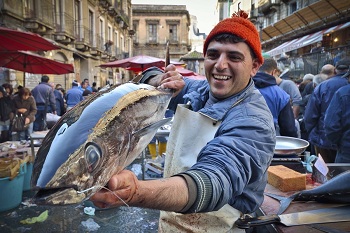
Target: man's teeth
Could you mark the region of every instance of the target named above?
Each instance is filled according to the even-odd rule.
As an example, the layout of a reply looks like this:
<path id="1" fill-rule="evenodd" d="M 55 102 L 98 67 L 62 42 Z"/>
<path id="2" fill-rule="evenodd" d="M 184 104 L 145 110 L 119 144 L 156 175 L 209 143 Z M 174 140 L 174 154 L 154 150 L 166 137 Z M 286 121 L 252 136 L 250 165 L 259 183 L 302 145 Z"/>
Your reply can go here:
<path id="1" fill-rule="evenodd" d="M 227 80 L 231 77 L 230 76 L 218 75 L 217 75 L 213 75 L 215 79 L 223 80 Z"/>

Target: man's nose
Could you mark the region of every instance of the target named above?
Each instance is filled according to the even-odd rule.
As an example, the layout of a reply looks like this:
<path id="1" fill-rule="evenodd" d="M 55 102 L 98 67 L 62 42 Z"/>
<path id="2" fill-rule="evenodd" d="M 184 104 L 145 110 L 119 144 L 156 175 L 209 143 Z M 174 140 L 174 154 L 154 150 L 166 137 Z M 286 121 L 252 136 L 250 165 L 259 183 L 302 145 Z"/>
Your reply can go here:
<path id="1" fill-rule="evenodd" d="M 227 68 L 228 66 L 228 61 L 226 55 L 222 54 L 221 54 L 219 58 L 218 57 L 217 61 L 215 65 L 215 68 L 218 70 L 223 70 Z"/>

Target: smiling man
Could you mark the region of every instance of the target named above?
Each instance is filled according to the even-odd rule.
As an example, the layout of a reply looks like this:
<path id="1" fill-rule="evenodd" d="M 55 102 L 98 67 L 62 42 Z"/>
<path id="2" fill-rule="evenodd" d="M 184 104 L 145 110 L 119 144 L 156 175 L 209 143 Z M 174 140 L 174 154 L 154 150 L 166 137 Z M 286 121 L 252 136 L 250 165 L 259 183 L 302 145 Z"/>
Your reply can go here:
<path id="1" fill-rule="evenodd" d="M 107 187 L 114 192 L 102 190 L 90 199 L 99 207 L 122 206 L 124 202 L 131 206 L 136 206 L 163 210 L 160 215 L 159 232 L 245 232 L 234 227 L 234 223 L 241 214 L 255 212 L 263 201 L 263 194 L 267 179 L 266 172 L 273 156 L 275 144 L 275 131 L 272 116 L 263 97 L 255 87 L 252 79 L 263 62 L 259 33 L 243 11 L 218 23 L 207 37 L 204 46 L 206 80 L 195 80 L 184 78 L 177 72 L 175 66 L 169 65 L 164 72 L 157 68 L 152 68 L 144 72 L 140 82 L 176 90 L 169 106 L 175 113 L 166 153 L 164 179 L 145 181 L 139 181 L 131 171 L 124 171 L 112 177 Z"/>

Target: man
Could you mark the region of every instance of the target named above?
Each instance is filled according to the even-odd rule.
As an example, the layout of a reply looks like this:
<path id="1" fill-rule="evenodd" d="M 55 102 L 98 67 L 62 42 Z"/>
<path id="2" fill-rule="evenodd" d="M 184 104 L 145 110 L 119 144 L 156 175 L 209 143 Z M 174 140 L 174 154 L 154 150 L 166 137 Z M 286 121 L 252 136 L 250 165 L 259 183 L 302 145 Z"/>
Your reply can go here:
<path id="1" fill-rule="evenodd" d="M 49 83 L 49 77 L 45 75 L 41 77 L 41 83 L 38 84 L 32 91 L 32 96 L 34 97 L 36 104 L 37 108 L 37 112 L 35 116 L 35 119 L 33 129 L 35 131 L 41 131 L 46 129 L 46 113 L 51 113 L 56 114 L 56 102 L 53 90 Z"/>
<path id="2" fill-rule="evenodd" d="M 303 99 L 306 95 L 307 95 L 311 94 L 316 86 L 317 85 L 322 81 L 324 81 L 324 77 L 326 77 L 327 80 L 335 75 L 335 68 L 334 66 L 330 64 L 326 64 L 321 68 L 320 75 L 322 75 L 317 77 L 318 80 L 314 80 L 313 78 L 313 82 L 308 83 L 305 87 L 301 94 Z"/>
<path id="3" fill-rule="evenodd" d="M 330 64 L 325 64 L 327 65 L 324 65 L 321 69 L 320 73 L 323 74 L 327 75 L 327 79 L 331 78 L 332 77 L 336 74 L 335 72 L 335 68 L 334 66 Z"/>
<path id="4" fill-rule="evenodd" d="M 305 127 L 308 132 L 309 136 L 309 141 L 314 145 L 315 149 L 316 155 L 320 154 L 326 163 L 334 163 L 336 154 L 336 145 L 327 139 L 325 132 L 324 123 L 325 114 L 334 94 L 339 88 L 348 84 L 347 78 L 343 77 L 345 73 L 349 70 L 350 64 L 350 59 L 345 58 L 337 62 L 335 71 L 336 75 L 329 79 L 320 83 L 315 89 L 310 98 L 306 107 L 304 117 Z"/>
<path id="5" fill-rule="evenodd" d="M 323 48 L 322 47 L 322 42 L 317 42 L 316 46 L 311 49 L 310 52 L 311 53 L 321 53 Z"/>
<path id="6" fill-rule="evenodd" d="M 67 107 L 67 111 L 74 107 L 77 104 L 84 99 L 83 96 L 83 92 L 79 87 L 79 82 L 78 82 L 75 80 L 73 80 L 72 84 L 72 88 L 68 90 L 66 96 L 65 95 Z"/>
<path id="7" fill-rule="evenodd" d="M 84 89 L 87 89 L 91 94 L 93 92 L 92 88 L 89 84 L 89 79 L 85 78 L 87 79 L 85 79 L 82 81 L 86 84 L 83 85 L 82 83 L 82 87 L 85 86 L 86 88 Z"/>
<path id="8" fill-rule="evenodd" d="M 288 94 L 289 94 L 291 99 L 294 118 L 297 119 L 299 114 L 300 108 L 300 102 L 302 99 L 301 93 L 300 92 L 296 84 L 292 80 L 288 80 L 284 79 L 281 77 L 283 75 L 277 76 L 276 74 L 275 78 L 276 78 L 277 85 L 281 88 Z"/>
<path id="9" fill-rule="evenodd" d="M 62 116 L 63 115 L 65 110 L 64 107 L 64 101 L 63 97 L 61 93 L 58 89 L 55 88 L 55 87 L 60 84 L 55 85 L 55 83 L 51 82 L 49 83 L 53 90 L 56 102 L 56 112 L 58 116 Z"/>
<path id="10" fill-rule="evenodd" d="M 290 96 L 283 90 L 279 87 L 277 85 L 275 77 L 277 73 L 277 62 L 271 58 L 264 59 L 264 64 L 260 67 L 259 71 L 253 78 L 255 85 L 259 90 L 264 97 L 271 112 L 272 113 L 276 129 L 276 134 L 283 136 L 298 137 L 297 131 L 295 125 L 295 121 L 291 105 L 290 104 Z"/>
<path id="11" fill-rule="evenodd" d="M 334 95 L 326 112 L 325 117 L 325 131 L 327 139 L 332 143 L 337 145 L 337 152 L 335 160 L 335 163 L 350 163 L 350 110 L 349 106 L 350 100 L 350 86 L 349 84 L 340 88 Z"/>
<path id="12" fill-rule="evenodd" d="M 263 96 L 255 87 L 252 79 L 263 62 L 259 34 L 255 27 L 247 18 L 247 14 L 240 13 L 218 23 L 207 37 L 204 46 L 206 80 L 183 79 L 173 64 L 165 68 L 166 73 L 157 68 L 146 69 L 140 82 L 175 90 L 173 98 L 170 103 L 169 109 L 176 111 L 167 147 L 165 166 L 165 179 L 155 180 L 139 181 L 133 172 L 125 170 L 111 178 L 108 184 L 110 191 L 102 190 L 95 194 L 91 199 L 97 207 L 120 206 L 125 203 L 129 205 L 162 210 L 159 225 L 159 232 L 245 232 L 234 227 L 234 223 L 241 214 L 255 212 L 263 201 L 263 194 L 267 179 L 267 169 L 272 159 L 276 140 L 273 119 Z M 210 131 L 210 138 L 205 131 Z M 208 140 L 199 141 L 202 137 Z"/>

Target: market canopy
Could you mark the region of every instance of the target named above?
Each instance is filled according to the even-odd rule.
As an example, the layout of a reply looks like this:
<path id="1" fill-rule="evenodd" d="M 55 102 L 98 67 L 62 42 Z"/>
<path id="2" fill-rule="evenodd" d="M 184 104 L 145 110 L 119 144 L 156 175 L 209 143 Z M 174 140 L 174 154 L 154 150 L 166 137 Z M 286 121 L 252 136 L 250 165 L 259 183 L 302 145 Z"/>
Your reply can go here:
<path id="1" fill-rule="evenodd" d="M 348 23 L 338 25 L 324 30 L 319 31 L 315 33 L 304 36 L 303 37 L 294 39 L 295 40 L 288 41 L 273 49 L 265 53 L 271 56 L 275 56 L 281 54 L 310 45 L 320 41 L 322 41 L 324 33 L 325 34 L 331 33 L 333 32 L 350 26 L 350 22 L 346 22 Z"/>
<path id="2" fill-rule="evenodd" d="M 161 67 L 165 65 L 165 64 L 164 60 L 159 58 L 143 55 L 137 55 L 139 56 L 130 57 L 128 58 L 102 64 L 99 66 L 104 68 L 111 67 L 117 67 L 133 69 L 140 69 L 140 71 L 142 71 L 150 67 L 154 66 Z"/>
<path id="3" fill-rule="evenodd" d="M 61 74 L 74 73 L 74 69 L 73 65 L 63 63 L 43 57 L 36 54 L 31 53 L 23 51 L 15 51 L 13 52 L 0 52 L 0 67 L 4 67 L 16 70 L 34 74 Z"/>
<path id="4" fill-rule="evenodd" d="M 341 19 L 349 14 L 350 0 L 320 0 L 313 3 L 308 6 L 294 12 L 294 13 L 275 23 L 271 24 L 263 29 L 262 36 L 262 40 L 265 42 L 276 38 L 285 36 L 293 33 L 297 30 L 307 30 L 314 29 L 323 25 L 325 20 L 329 18 Z"/>
<path id="5" fill-rule="evenodd" d="M 42 37 L 37 34 L 29 32 L 25 32 L 11 29 L 3 27 L 0 27 L 0 52 L 24 50 L 29 51 L 45 51 L 59 49 L 59 47 Z"/>

